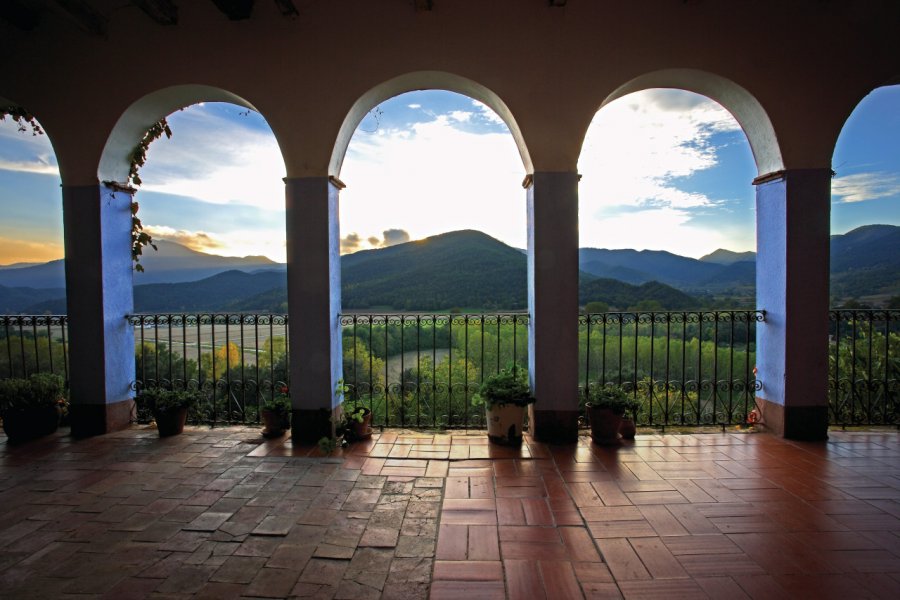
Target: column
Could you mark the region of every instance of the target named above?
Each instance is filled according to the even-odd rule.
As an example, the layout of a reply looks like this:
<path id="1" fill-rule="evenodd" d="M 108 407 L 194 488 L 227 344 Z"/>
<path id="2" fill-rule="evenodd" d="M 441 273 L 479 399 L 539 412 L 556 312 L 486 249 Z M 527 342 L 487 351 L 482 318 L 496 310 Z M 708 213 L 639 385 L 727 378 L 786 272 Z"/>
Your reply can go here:
<path id="1" fill-rule="evenodd" d="M 771 174 L 757 179 L 757 263 L 756 267 L 757 307 L 766 312 L 765 321 L 757 326 L 757 366 L 762 388 L 756 395 L 765 427 L 775 433 L 791 439 L 818 440 L 827 438 L 828 410 L 827 390 L 828 364 L 829 258 L 830 230 L 830 187 L 831 171 L 827 169 L 795 169 Z"/>
<path id="2" fill-rule="evenodd" d="M 314 443 L 322 437 L 334 435 L 333 415 L 342 398 L 334 392 L 342 372 L 341 330 L 339 320 L 341 287 L 340 279 L 339 232 L 338 214 L 340 181 L 327 177 L 286 178 L 287 275 L 289 323 L 290 391 L 293 408 L 292 417 L 292 438 L 301 443 Z"/>
<path id="3" fill-rule="evenodd" d="M 133 331 L 125 318 L 133 309 L 131 241 L 131 192 L 117 190 L 101 185 L 63 186 L 63 206 L 67 310 L 69 322 L 69 376 L 72 434 L 81 437 L 102 434 L 129 426 L 133 410 L 132 387 L 135 377 L 135 353 Z"/>
<path id="4" fill-rule="evenodd" d="M 527 187 L 528 254 L 528 293 L 530 318 L 529 333 L 529 370 L 532 388 L 536 401 L 531 410 L 531 426 L 533 435 L 540 441 L 566 443 L 578 441 L 578 381 L 578 183 L 580 176 L 573 172 L 535 172 Z"/>

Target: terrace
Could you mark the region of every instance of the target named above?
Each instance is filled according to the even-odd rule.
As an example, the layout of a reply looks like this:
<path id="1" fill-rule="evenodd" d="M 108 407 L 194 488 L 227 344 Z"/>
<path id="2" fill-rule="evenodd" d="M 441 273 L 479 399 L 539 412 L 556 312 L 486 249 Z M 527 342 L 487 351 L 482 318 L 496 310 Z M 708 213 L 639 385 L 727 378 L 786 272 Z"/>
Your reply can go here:
<path id="1" fill-rule="evenodd" d="M 4 597 L 91 598 L 566 598 L 896 598 L 900 591 L 900 436 L 896 431 L 832 432 L 827 442 L 794 442 L 755 433 L 642 434 L 620 448 L 601 448 L 582 436 L 576 445 L 552 446 L 527 438 L 521 450 L 489 446 L 483 432 L 424 433 L 394 430 L 323 457 L 315 447 L 293 445 L 288 437 L 261 443 L 257 427 L 189 427 L 182 436 L 161 440 L 148 426 L 134 426 L 124 431 L 77 441 L 62 433 L 18 448 L 0 443 L 0 567 Z"/>
<path id="2" fill-rule="evenodd" d="M 829 223 L 834 144 L 854 107 L 875 88 L 900 82 L 900 9 L 893 3 L 778 2 L 724 3 L 659 0 L 639 6 L 628 3 L 502 0 L 202 2 L 91 0 L 3 3 L 0 48 L 6 60 L 0 106 L 27 108 L 46 129 L 59 167 L 65 236 L 67 316 L 4 317 L 1 377 L 46 369 L 64 374 L 70 387 L 72 427 L 16 448 L 0 441 L 0 595 L 14 597 L 551 597 L 898 597 L 900 577 L 900 438 L 896 430 L 854 431 L 842 427 L 897 425 L 896 311 L 829 313 Z M 400 334 L 402 356 L 416 349 L 416 385 L 401 364 L 399 379 L 386 358 L 383 376 L 344 355 L 362 339 L 376 352 L 372 316 L 342 314 L 339 274 L 341 166 L 353 131 L 366 113 L 388 98 L 419 88 L 455 91 L 487 105 L 507 124 L 521 158 L 527 227 L 528 315 L 512 319 L 512 360 L 526 360 L 537 400 L 526 443 L 519 452 L 488 446 L 471 403 L 477 380 L 457 369 L 427 380 L 420 358 L 440 351 Z M 744 320 L 690 319 L 675 313 L 576 315 L 578 308 L 578 160 L 586 130 L 598 109 L 632 92 L 672 87 L 706 95 L 732 113 L 747 135 L 755 164 L 757 247 L 756 308 Z M 130 156 L 148 128 L 175 110 L 201 102 L 228 102 L 262 113 L 277 139 L 285 168 L 288 304 L 282 368 L 269 347 L 268 377 L 255 331 L 202 370 L 202 354 L 233 338 L 232 317 L 213 318 L 194 344 L 174 315 L 133 315 Z M 617 449 L 594 447 L 579 429 L 581 390 L 610 383 L 624 384 L 644 401 L 637 420 L 651 428 Z M 141 419 L 135 391 L 147 385 L 196 385 L 208 392 L 209 408 L 184 435 L 162 441 Z M 341 381 L 351 384 L 347 400 L 380 406 L 384 416 L 372 441 L 318 457 L 314 441 L 330 433 L 341 399 L 333 392 Z M 291 437 L 262 442 L 253 410 L 279 380 L 291 384 L 294 428 Z M 486 321 L 452 316 L 446 324 L 467 336 Z M 738 429 L 756 406 L 770 435 Z M 421 315 L 384 323 L 422 333 Z M 435 427 L 411 432 L 388 426 Z M 690 425 L 689 433 L 662 433 Z"/>

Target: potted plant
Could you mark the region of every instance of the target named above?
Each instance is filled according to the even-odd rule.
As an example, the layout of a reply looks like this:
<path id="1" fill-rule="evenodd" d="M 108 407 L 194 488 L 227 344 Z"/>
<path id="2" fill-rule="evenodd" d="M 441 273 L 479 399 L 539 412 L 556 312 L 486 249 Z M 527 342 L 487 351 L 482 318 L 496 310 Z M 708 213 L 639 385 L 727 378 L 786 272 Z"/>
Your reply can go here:
<path id="1" fill-rule="evenodd" d="M 619 435 L 622 419 L 626 412 L 637 410 L 639 403 L 624 389 L 618 385 L 607 385 L 591 388 L 588 393 L 589 400 L 586 406 L 593 441 L 598 444 L 609 445 L 619 443 Z"/>
<path id="2" fill-rule="evenodd" d="M 370 409 L 362 406 L 355 406 L 355 407 L 343 410 L 343 416 L 344 434 L 348 441 L 356 441 L 370 438 L 372 434 L 371 422 L 372 416 Z"/>
<path id="3" fill-rule="evenodd" d="M 142 400 L 150 409 L 154 417 L 160 437 L 166 437 L 182 433 L 186 420 L 189 407 L 197 403 L 201 396 L 201 392 L 194 390 L 172 390 L 161 388 L 149 388 L 141 391 Z"/>
<path id="4" fill-rule="evenodd" d="M 262 433 L 264 437 L 271 438 L 281 436 L 290 426 L 290 421 L 292 406 L 289 394 L 289 390 L 287 386 L 280 386 L 271 399 L 264 400 L 261 411 L 261 416 L 265 427 Z"/>
<path id="5" fill-rule="evenodd" d="M 522 443 L 522 436 L 526 407 L 536 401 L 532 395 L 528 381 L 527 370 L 513 366 L 502 370 L 486 379 L 473 399 L 476 404 L 481 403 L 485 406 L 489 440 L 494 443 L 505 445 L 518 445 Z"/>
<path id="6" fill-rule="evenodd" d="M 62 412 L 67 408 L 62 378 L 57 375 L 45 373 L 32 374 L 28 379 L 12 379 L 0 380 L 0 416 L 3 422 L 3 428 L 10 444 L 17 444 L 47 435 L 57 430 Z"/>

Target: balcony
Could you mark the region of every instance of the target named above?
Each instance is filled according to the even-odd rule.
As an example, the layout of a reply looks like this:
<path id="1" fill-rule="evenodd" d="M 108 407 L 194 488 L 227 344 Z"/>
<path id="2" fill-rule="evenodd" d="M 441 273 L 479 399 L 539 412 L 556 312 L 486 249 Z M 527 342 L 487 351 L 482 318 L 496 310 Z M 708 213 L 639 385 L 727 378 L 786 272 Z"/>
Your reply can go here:
<path id="1" fill-rule="evenodd" d="M 324 457 L 314 446 L 293 446 L 288 437 L 262 442 L 256 427 L 189 427 L 183 435 L 161 441 L 149 426 L 136 425 L 124 431 L 77 441 L 62 433 L 16 448 L 0 442 L 0 542 L 3 597 L 186 597 L 449 598 L 738 597 L 895 598 L 900 592 L 899 433 L 833 431 L 828 442 L 794 442 L 761 434 L 638 435 L 636 441 L 614 449 L 597 447 L 583 436 L 576 445 L 550 446 L 527 439 L 520 451 L 489 446 L 483 432 L 428 433 L 393 430 Z"/>

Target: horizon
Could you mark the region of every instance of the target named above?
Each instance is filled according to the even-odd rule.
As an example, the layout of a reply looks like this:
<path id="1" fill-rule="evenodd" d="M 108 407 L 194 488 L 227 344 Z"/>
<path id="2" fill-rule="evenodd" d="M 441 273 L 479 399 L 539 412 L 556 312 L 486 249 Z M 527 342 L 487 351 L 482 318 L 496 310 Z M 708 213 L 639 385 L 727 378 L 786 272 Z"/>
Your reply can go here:
<path id="1" fill-rule="evenodd" d="M 757 171 L 745 136 L 734 118 L 718 104 L 702 96 L 678 90 L 649 90 L 625 96 L 598 111 L 586 134 L 577 170 L 584 176 L 579 188 L 579 247 L 618 250 L 657 250 L 698 259 L 719 249 L 735 252 L 756 251 L 755 193 L 751 182 Z M 524 194 L 520 185 L 524 169 L 506 124 L 485 105 L 459 94 L 433 90 L 401 94 L 380 104 L 362 120 L 349 146 L 341 176 L 349 185 L 340 195 L 341 254 L 424 239 L 445 232 L 473 228 L 520 250 L 526 245 Z M 264 116 L 228 104 L 205 103 L 169 115 L 174 138 L 155 141 L 141 175 L 145 182 L 134 198 L 141 204 L 140 217 L 154 239 L 171 241 L 208 254 L 233 257 L 262 256 L 284 263 L 283 160 Z M 867 224 L 900 225 L 900 85 L 872 91 L 851 115 L 837 143 L 832 161 L 838 173 L 832 184 L 831 234 L 840 235 Z M 0 123 L 0 187 L 7 215 L 0 227 L 0 266 L 62 259 L 62 221 L 58 170 L 48 137 L 21 134 L 9 119 Z"/>
<path id="2" fill-rule="evenodd" d="M 725 248 L 718 248 L 700 257 L 693 257 L 682 255 L 666 250 L 623 248 L 612 248 L 592 246 L 579 246 L 579 250 L 587 249 L 613 251 L 658 252 L 664 252 L 685 258 L 699 260 L 720 251 L 742 254 L 746 252 L 756 254 L 756 250 L 746 251 L 736 251 Z M 160 238 L 153 243 L 163 242 L 176 245 L 189 250 L 208 256 L 239 259 L 260 258 L 265 258 L 279 265 L 286 265 L 286 261 L 278 261 L 264 255 L 230 255 L 214 254 L 193 249 L 172 240 Z M 0 269 L 6 269 L 23 265 L 19 268 L 42 265 L 57 261 L 64 260 L 65 257 L 59 257 L 46 261 L 10 263 L 0 263 Z M 482 231 L 471 229 L 444 232 L 419 239 L 402 242 L 393 245 L 399 246 L 405 244 L 410 244 L 439 236 L 470 231 L 490 235 Z M 900 227 L 900 225 L 894 225 L 882 223 L 874 223 L 855 227 L 847 232 L 841 233 L 832 233 L 830 237 L 841 236 L 861 228 L 877 226 Z M 347 256 L 361 252 L 386 249 L 386 247 L 378 248 L 365 248 L 342 254 L 341 256 Z M 526 248 L 512 246 L 492 236 L 488 236 L 496 241 L 516 250 L 525 252 Z"/>

